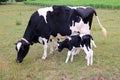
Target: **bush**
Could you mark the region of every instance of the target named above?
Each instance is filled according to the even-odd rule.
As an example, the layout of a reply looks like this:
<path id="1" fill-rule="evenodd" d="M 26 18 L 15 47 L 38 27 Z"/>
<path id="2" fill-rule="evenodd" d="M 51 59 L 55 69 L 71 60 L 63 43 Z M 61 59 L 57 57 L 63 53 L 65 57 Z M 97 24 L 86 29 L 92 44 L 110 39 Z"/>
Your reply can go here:
<path id="1" fill-rule="evenodd" d="M 2 2 L 7 2 L 9 0 L 0 0 L 0 4 L 2 4 Z"/>
<path id="2" fill-rule="evenodd" d="M 23 0 L 14 0 L 17 2 L 21 2 L 25 0 Z"/>
<path id="3" fill-rule="evenodd" d="M 5 2 L 9 0 L 7 0 L 0 0 L 0 2 Z"/>
<path id="4" fill-rule="evenodd" d="M 87 1 L 83 0 L 73 0 L 75 1 L 71 0 L 28 0 L 24 2 L 25 4 L 32 5 L 46 6 L 57 5 L 61 5 L 76 6 L 91 6 L 97 8 L 112 9 L 120 9 L 120 0 L 85 0 Z"/>

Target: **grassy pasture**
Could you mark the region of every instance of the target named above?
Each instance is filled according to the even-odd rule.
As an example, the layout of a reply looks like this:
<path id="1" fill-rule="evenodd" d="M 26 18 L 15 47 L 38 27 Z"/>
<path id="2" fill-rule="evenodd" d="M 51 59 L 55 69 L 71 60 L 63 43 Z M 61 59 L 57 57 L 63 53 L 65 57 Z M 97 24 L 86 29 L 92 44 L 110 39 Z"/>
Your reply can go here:
<path id="1" fill-rule="evenodd" d="M 94 17 L 92 28 L 92 34 L 96 43 L 97 47 L 94 51 L 94 64 L 91 66 L 86 66 L 86 61 L 84 58 L 85 54 L 82 51 L 78 56 L 74 57 L 74 61 L 73 63 L 69 62 L 66 64 L 64 63 L 66 56 L 67 51 L 66 49 L 60 53 L 56 51 L 55 50 L 54 55 L 48 54 L 48 56 L 47 60 L 43 61 L 41 58 L 43 50 L 42 45 L 40 44 L 36 44 L 32 45 L 28 54 L 24 60 L 23 63 L 19 64 L 15 63 L 16 55 L 17 55 L 14 46 L 15 48 L 14 43 L 16 42 L 22 37 L 31 14 L 39 8 L 41 7 L 36 6 L 30 6 L 22 4 L 17 4 L 12 5 L 1 5 L 0 8 L 0 80 L 97 80 L 98 78 L 104 80 L 116 80 L 120 79 L 120 48 L 119 50 L 120 44 L 120 15 L 119 17 L 120 11 L 118 10 L 112 10 L 96 9 L 97 12 L 100 19 L 102 23 L 106 28 L 108 32 L 108 34 L 107 38 L 104 38 L 99 27 L 98 23 L 97 23 L 95 18 Z M 18 22 L 22 23 L 20 25 L 16 24 Z"/>
<path id="2" fill-rule="evenodd" d="M 96 8 L 100 8 L 115 9 L 120 9 L 120 1 L 118 0 L 86 0 L 88 1 L 82 0 L 28 0 L 24 2 L 26 3 L 24 4 L 36 5 L 45 6 L 58 5 L 62 5 L 77 6 L 83 6 L 81 5 L 88 6 L 92 6 Z"/>

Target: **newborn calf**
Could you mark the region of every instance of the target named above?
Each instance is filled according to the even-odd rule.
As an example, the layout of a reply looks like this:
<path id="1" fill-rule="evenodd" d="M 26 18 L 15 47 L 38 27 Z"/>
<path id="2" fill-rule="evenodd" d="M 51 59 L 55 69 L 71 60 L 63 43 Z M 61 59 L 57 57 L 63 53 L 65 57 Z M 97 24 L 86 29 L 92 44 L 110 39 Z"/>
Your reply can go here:
<path id="1" fill-rule="evenodd" d="M 61 42 L 58 42 L 58 50 L 59 52 L 63 50 L 65 48 L 69 49 L 68 50 L 67 58 L 66 59 L 65 63 L 67 63 L 71 55 L 71 61 L 73 61 L 74 51 L 75 53 L 76 48 L 82 48 L 86 54 L 86 57 L 85 57 L 87 60 L 87 66 L 94 64 L 93 63 L 93 51 L 91 47 L 92 47 L 92 43 L 93 44 L 95 48 L 96 46 L 91 35 L 89 34 L 81 34 L 77 35 L 69 36 L 68 38 Z"/>

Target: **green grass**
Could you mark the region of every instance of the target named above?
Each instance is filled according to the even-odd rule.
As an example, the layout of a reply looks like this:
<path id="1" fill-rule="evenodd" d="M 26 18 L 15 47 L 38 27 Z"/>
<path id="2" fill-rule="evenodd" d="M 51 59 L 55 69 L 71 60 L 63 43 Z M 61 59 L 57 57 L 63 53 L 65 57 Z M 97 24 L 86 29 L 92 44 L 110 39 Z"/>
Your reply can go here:
<path id="1" fill-rule="evenodd" d="M 55 50 L 54 55 L 48 54 L 48 58 L 44 61 L 41 59 L 42 55 L 43 49 L 41 44 L 36 44 L 32 45 L 28 54 L 25 58 L 23 62 L 24 63 L 19 64 L 15 62 L 16 57 L 17 55 L 15 49 L 14 43 L 18 41 L 23 35 L 27 24 L 30 17 L 33 12 L 40 8 L 39 6 L 31 6 L 20 4 L 15 4 L 13 5 L 4 5 L 0 6 L 0 80 L 90 80 L 94 78 L 104 78 L 104 80 L 118 80 L 120 75 L 120 48 L 119 50 L 120 44 L 120 21 L 119 23 L 120 17 L 119 18 L 120 11 L 118 10 L 112 10 L 96 9 L 97 12 L 100 19 L 102 23 L 106 28 L 108 32 L 108 34 L 107 38 L 104 38 L 102 34 L 98 24 L 95 18 L 94 17 L 92 28 L 92 34 L 96 43 L 97 47 L 94 51 L 94 63 L 93 65 L 88 67 L 86 64 L 86 60 L 84 58 L 85 54 L 83 52 L 74 58 L 74 62 L 73 63 L 69 62 L 66 65 L 64 62 L 67 54 L 67 50 L 66 49 L 60 53 L 56 51 Z M 23 24 L 19 25 L 16 25 L 16 20 L 20 21 Z"/>
<path id="2" fill-rule="evenodd" d="M 105 8 L 109 9 L 107 8 L 112 9 L 120 9 L 120 1 L 118 0 L 86 0 L 88 1 L 82 0 L 29 0 L 25 1 L 25 4 L 37 5 L 44 6 L 58 5 L 62 5 L 77 6 L 92 6 L 96 8 Z"/>

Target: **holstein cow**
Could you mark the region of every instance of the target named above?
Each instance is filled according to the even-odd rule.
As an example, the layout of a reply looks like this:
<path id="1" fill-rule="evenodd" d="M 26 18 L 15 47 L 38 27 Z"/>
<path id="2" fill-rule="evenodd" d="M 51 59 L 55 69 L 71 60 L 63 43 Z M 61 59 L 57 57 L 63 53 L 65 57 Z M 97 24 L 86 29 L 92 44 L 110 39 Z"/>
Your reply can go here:
<path id="1" fill-rule="evenodd" d="M 78 19 L 77 17 L 77 22 L 74 22 L 74 25 L 71 26 L 71 29 L 74 34 L 74 30 L 75 32 L 78 31 L 82 34 L 90 34 L 91 27 L 92 23 L 93 16 L 95 15 L 99 24 L 101 29 L 102 29 L 104 36 L 108 35 L 107 34 L 107 31 L 106 30 L 100 22 L 99 17 L 98 17 L 96 12 L 95 9 L 94 9 L 91 7 L 84 7 L 82 6 L 78 7 L 70 7 L 76 10 L 78 17 L 77 15 Z"/>
<path id="2" fill-rule="evenodd" d="M 23 37 L 23 38 L 16 43 L 17 57 L 16 62 L 22 62 L 24 58 L 27 54 L 29 50 L 30 46 L 31 45 L 35 43 L 42 43 L 44 47 L 44 52 L 42 58 L 42 59 L 46 59 L 47 55 L 48 39 L 49 41 L 50 35 L 51 35 L 55 37 L 56 35 L 57 37 L 57 33 L 59 33 L 63 36 L 72 34 L 71 33 L 70 26 L 72 25 L 72 21 L 76 22 L 75 18 L 76 19 L 75 13 L 74 15 L 75 10 L 70 8 L 66 6 L 51 6 L 53 7 L 49 7 L 40 9 L 33 13 L 30 19 L 24 34 Z M 51 48 L 50 50 L 52 50 Z"/>
<path id="3" fill-rule="evenodd" d="M 93 51 L 91 47 L 92 47 L 92 43 L 96 48 L 96 46 L 91 35 L 89 34 L 79 34 L 81 35 L 77 35 L 69 36 L 68 38 L 61 42 L 58 42 L 58 51 L 60 52 L 61 51 L 65 48 L 69 49 L 68 50 L 67 57 L 65 63 L 67 63 L 71 55 L 71 61 L 73 61 L 73 59 L 74 53 L 76 48 L 82 48 L 86 54 L 86 57 L 85 57 L 87 60 L 87 64 L 88 66 L 93 64 Z"/>

